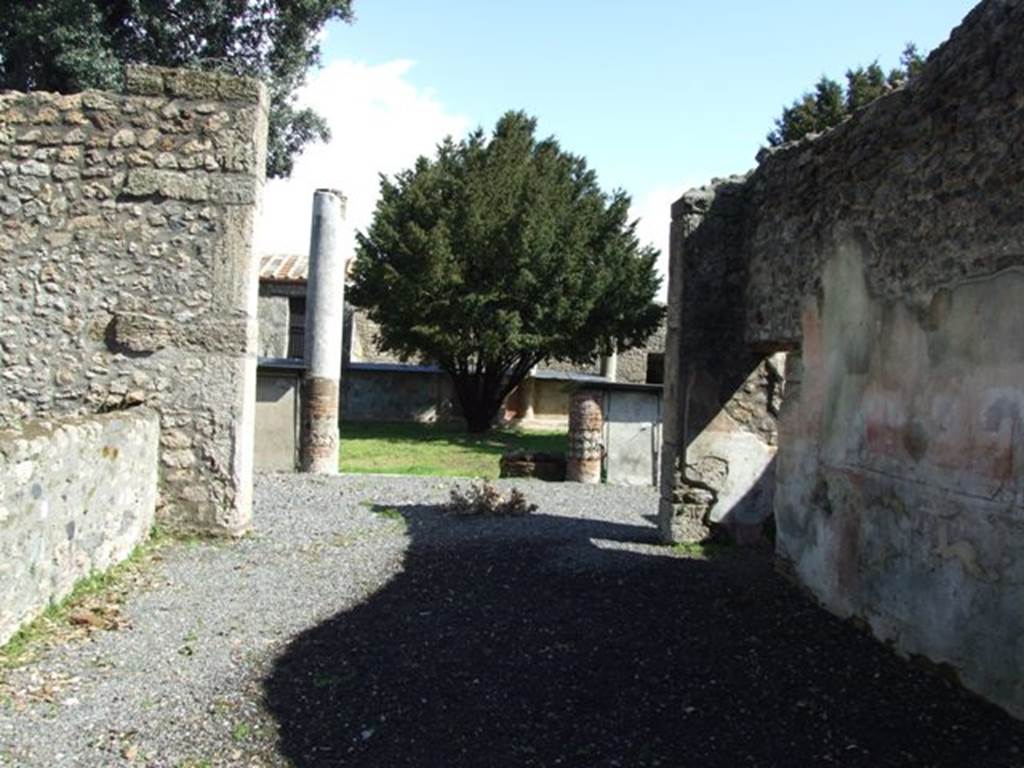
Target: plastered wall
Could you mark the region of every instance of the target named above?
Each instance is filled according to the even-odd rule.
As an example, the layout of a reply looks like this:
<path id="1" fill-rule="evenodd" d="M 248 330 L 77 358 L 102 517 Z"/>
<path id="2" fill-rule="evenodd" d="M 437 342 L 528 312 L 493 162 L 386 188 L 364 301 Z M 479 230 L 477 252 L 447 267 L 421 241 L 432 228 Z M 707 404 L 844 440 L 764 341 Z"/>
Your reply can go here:
<path id="1" fill-rule="evenodd" d="M 763 473 L 777 529 L 776 550 L 780 564 L 836 614 L 860 619 L 899 652 L 923 656 L 948 668 L 963 684 L 1024 717 L 1024 452 L 1024 346 L 1024 47 L 1024 1 L 987 0 L 976 7 L 906 88 L 881 98 L 826 134 L 762 153 L 755 171 L 687 195 L 675 207 L 665 386 L 674 412 L 666 415 L 666 466 L 676 473 L 662 485 L 662 532 L 679 516 L 686 470 L 714 452 L 736 462 L 746 445 L 715 426 L 725 420 L 734 422 L 751 377 L 772 354 L 787 353 L 780 404 L 764 409 L 774 425 L 777 453 Z"/>
<path id="2" fill-rule="evenodd" d="M 156 505 L 159 420 L 156 414 L 142 407 L 112 414 L 66 419 L 60 423 L 32 421 L 18 429 L 0 430 L 0 646 L 23 624 L 37 616 L 47 605 L 68 595 L 78 580 L 106 569 L 127 557 L 150 534 Z"/>

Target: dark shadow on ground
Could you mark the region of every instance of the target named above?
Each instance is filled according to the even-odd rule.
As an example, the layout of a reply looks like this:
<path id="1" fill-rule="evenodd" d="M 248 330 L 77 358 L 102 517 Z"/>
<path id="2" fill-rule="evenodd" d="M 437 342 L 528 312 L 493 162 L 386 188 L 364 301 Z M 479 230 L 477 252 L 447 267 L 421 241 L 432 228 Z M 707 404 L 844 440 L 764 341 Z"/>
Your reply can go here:
<path id="1" fill-rule="evenodd" d="M 773 573 L 769 557 L 740 551 L 703 561 L 597 548 L 590 540 L 654 541 L 654 528 L 542 516 L 506 521 L 444 519 L 436 508 L 400 507 L 412 537 L 402 573 L 365 603 L 298 635 L 278 660 L 265 685 L 266 703 L 280 725 L 281 751 L 298 766 L 818 766 L 1018 766 L 1024 763 L 1024 726 L 935 675 L 898 659 L 874 640 L 819 609 Z M 457 527 L 454 540 L 442 528 Z"/>

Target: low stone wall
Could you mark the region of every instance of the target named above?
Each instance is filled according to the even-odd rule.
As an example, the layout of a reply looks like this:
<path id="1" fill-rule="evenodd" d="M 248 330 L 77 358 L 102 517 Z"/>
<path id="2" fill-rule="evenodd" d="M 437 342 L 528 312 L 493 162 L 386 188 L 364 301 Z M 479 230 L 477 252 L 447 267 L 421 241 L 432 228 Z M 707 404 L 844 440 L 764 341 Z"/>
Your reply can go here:
<path id="1" fill-rule="evenodd" d="M 157 498 L 159 419 L 155 413 L 143 408 L 55 423 L 38 421 L 24 423 L 19 429 L 0 431 L 0 644 L 7 641 L 22 624 L 38 615 L 49 603 L 58 601 L 71 591 L 76 582 L 94 572 L 103 571 L 127 557 L 152 529 Z"/>
<path id="2" fill-rule="evenodd" d="M 460 418 L 457 400 L 449 377 L 442 372 L 410 369 L 404 370 L 398 365 L 387 368 L 344 368 L 342 374 L 341 421 L 402 421 L 431 423 L 448 421 Z"/>

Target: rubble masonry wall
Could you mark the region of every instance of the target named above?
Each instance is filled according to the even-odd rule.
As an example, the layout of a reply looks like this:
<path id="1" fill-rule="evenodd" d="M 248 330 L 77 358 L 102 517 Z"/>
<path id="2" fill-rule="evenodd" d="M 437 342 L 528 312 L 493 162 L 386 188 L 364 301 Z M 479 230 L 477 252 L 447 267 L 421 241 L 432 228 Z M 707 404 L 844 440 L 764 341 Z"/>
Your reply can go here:
<path id="1" fill-rule="evenodd" d="M 128 69 L 126 93 L 7 93 L 0 95 L 0 428 L 18 428 L 34 420 L 56 421 L 144 405 L 160 415 L 159 518 L 172 527 L 235 535 L 248 527 L 251 506 L 252 420 L 255 399 L 256 267 L 250 251 L 250 236 L 264 177 L 267 106 L 265 89 L 256 81 L 204 72 L 138 68 Z"/>

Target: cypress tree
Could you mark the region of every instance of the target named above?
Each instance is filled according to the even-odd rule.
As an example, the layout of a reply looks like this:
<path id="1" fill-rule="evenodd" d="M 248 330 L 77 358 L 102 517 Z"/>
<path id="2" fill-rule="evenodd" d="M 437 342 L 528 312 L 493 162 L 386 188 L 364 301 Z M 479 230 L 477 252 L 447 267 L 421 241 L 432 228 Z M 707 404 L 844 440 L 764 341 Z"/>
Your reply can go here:
<path id="1" fill-rule="evenodd" d="M 446 138 L 432 160 L 421 156 L 413 168 L 381 181 L 381 195 L 369 231 L 357 235 L 358 247 L 349 298 L 380 325 L 379 345 L 404 357 L 433 361 L 450 375 L 470 432 L 484 432 L 492 425 L 504 399 L 538 363 L 548 358 L 588 365 L 599 355 L 639 345 L 658 327 L 664 309 L 653 301 L 661 281 L 655 270 L 657 250 L 639 245 L 635 222 L 628 222 L 629 198 L 622 190 L 605 194 L 583 158 L 564 151 L 554 138 L 535 139 L 536 120 L 521 112 L 508 112 L 499 120 L 489 140 L 480 128 L 458 143 Z"/>

